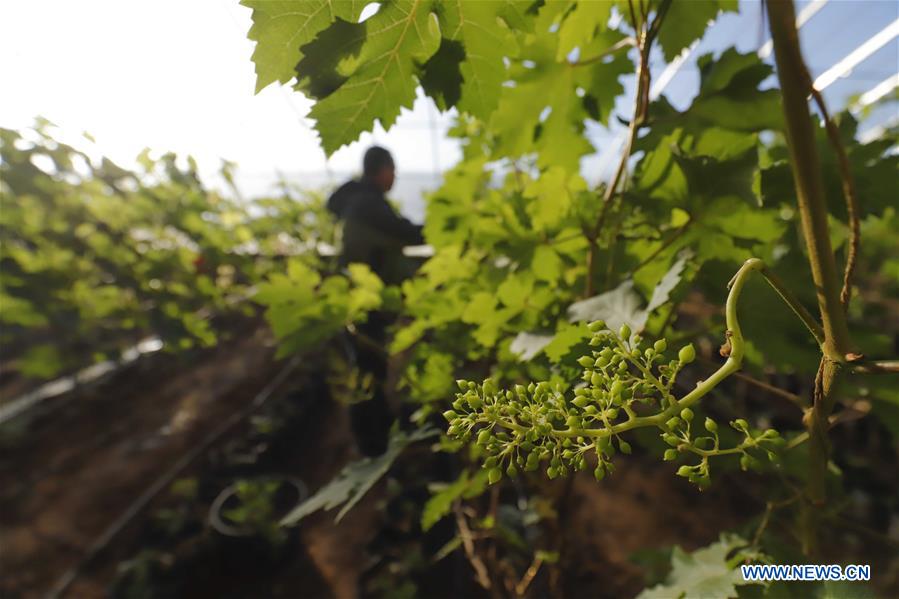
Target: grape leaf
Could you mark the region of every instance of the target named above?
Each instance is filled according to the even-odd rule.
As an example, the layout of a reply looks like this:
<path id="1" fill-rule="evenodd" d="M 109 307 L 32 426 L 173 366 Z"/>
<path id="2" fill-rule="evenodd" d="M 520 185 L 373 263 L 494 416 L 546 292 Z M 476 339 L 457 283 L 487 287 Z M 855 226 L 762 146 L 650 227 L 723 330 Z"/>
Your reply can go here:
<path id="1" fill-rule="evenodd" d="M 421 518 L 421 527 L 424 532 L 428 530 L 450 512 L 453 502 L 458 499 L 463 498 L 468 499 L 476 496 L 483 492 L 487 485 L 487 469 L 481 469 L 471 477 L 468 470 L 463 470 L 458 479 L 433 495 L 424 506 Z"/>
<path id="2" fill-rule="evenodd" d="M 585 324 L 581 323 L 577 324 L 563 324 L 550 343 L 546 345 L 543 351 L 552 363 L 557 363 L 568 353 L 571 348 L 579 342 L 587 338 L 590 334 Z"/>
<path id="3" fill-rule="evenodd" d="M 577 174 L 570 175 L 562 166 L 553 166 L 543 173 L 541 177 L 529 183 L 524 190 L 525 197 L 534 199 L 528 204 L 527 209 L 536 228 L 543 229 L 556 227 L 566 215 L 571 207 L 573 194 L 586 189 L 586 182 Z"/>
<path id="4" fill-rule="evenodd" d="M 534 256 L 531 263 L 531 268 L 534 274 L 537 279 L 549 282 L 553 282 L 558 280 L 561 274 L 562 261 L 557 252 L 551 246 L 545 245 L 540 245 L 535 249 Z"/>
<path id="5" fill-rule="evenodd" d="M 737 597 L 737 586 L 760 583 L 745 581 L 737 565 L 745 559 L 759 559 L 759 555 L 745 550 L 736 551 L 747 545 L 746 541 L 736 535 L 724 533 L 717 542 L 688 554 L 678 547 L 673 548 L 671 559 L 672 568 L 665 583 L 643 591 L 637 599 L 700 599 L 708 597 Z"/>
<path id="6" fill-rule="evenodd" d="M 526 332 L 522 331 L 515 337 L 510 345 L 510 351 L 517 356 L 523 361 L 528 361 L 532 359 L 537 355 L 554 339 L 554 335 L 538 334 Z"/>
<path id="7" fill-rule="evenodd" d="M 338 18 L 312 41 L 301 47 L 302 58 L 295 67 L 297 79 L 296 89 L 316 99 L 327 97 L 345 83 L 347 76 L 340 72 L 340 64 L 344 61 L 357 57 L 366 38 L 367 22 L 358 23 L 350 22 Z"/>
<path id="8" fill-rule="evenodd" d="M 294 75 L 295 66 L 303 58 L 300 48 L 311 41 L 338 17 L 347 21 L 356 22 L 363 8 L 368 3 L 360 0 L 242 0 L 241 4 L 252 9 L 252 25 L 247 36 L 257 44 L 252 57 L 256 67 L 257 79 L 256 89 L 257 93 L 273 82 L 287 83 Z"/>
<path id="9" fill-rule="evenodd" d="M 444 37 L 463 44 L 465 56 L 460 68 L 463 80 L 458 108 L 482 119 L 488 118 L 497 105 L 501 83 L 505 80 L 506 68 L 503 59 L 517 54 L 517 45 L 511 31 L 503 25 L 500 18 L 508 7 L 506 2 L 466 2 L 456 0 L 438 4 L 440 24 Z"/>
<path id="10" fill-rule="evenodd" d="M 358 56 L 353 62 L 355 67 L 346 82 L 330 95 L 316 103 L 309 114 L 315 119 L 325 153 L 330 155 L 342 146 L 353 141 L 363 132 L 371 129 L 376 118 L 386 130 L 394 123 L 402 107 L 410 108 L 415 98 L 418 65 L 426 61 L 438 48 L 440 41 L 439 27 L 429 2 L 422 0 L 400 0 L 383 4 L 378 12 L 366 22 L 368 35 Z"/>
<path id="11" fill-rule="evenodd" d="M 432 428 L 421 428 L 410 433 L 400 432 L 392 434 L 386 452 L 380 456 L 373 458 L 368 457 L 346 465 L 335 478 L 285 516 L 281 521 L 281 526 L 293 526 L 307 516 L 320 510 L 329 510 L 343 505 L 335 518 L 335 522 L 339 522 L 384 475 L 403 450 L 411 444 L 437 435 L 438 431 Z"/>
<path id="12" fill-rule="evenodd" d="M 559 43 L 556 56 L 557 60 L 563 60 L 575 47 L 581 47 L 592 39 L 597 28 L 604 29 L 611 15 L 612 2 L 606 1 L 579 1 L 573 10 L 569 12 L 559 27 Z"/>
<path id="13" fill-rule="evenodd" d="M 439 48 L 421 67 L 420 81 L 422 88 L 427 95 L 433 99 L 440 110 L 447 110 L 457 105 L 462 94 L 463 76 L 460 67 L 465 58 L 465 50 L 462 44 L 444 37 L 441 41 Z"/>
<path id="14" fill-rule="evenodd" d="M 616 289 L 571 304 L 568 309 L 569 320 L 573 322 L 581 322 L 599 320 L 604 320 L 610 329 L 617 330 L 623 324 L 627 324 L 635 332 L 641 331 L 646 322 L 647 312 L 640 308 L 641 299 L 634 289 L 634 282 L 629 279 L 622 282 Z"/>
<path id="15" fill-rule="evenodd" d="M 668 301 L 670 294 L 680 281 L 687 262 L 692 256 L 692 252 L 688 250 L 684 250 L 658 283 L 653 291 L 652 295 L 646 309 L 646 313 L 651 313 Z"/>
<path id="16" fill-rule="evenodd" d="M 690 0 L 689 2 L 679 1 L 672 2 L 666 16 L 664 26 L 659 29 L 658 40 L 661 47 L 666 61 L 670 62 L 679 55 L 681 51 L 703 35 L 709 22 L 715 18 L 720 11 L 737 11 L 738 5 L 737 0 Z"/>

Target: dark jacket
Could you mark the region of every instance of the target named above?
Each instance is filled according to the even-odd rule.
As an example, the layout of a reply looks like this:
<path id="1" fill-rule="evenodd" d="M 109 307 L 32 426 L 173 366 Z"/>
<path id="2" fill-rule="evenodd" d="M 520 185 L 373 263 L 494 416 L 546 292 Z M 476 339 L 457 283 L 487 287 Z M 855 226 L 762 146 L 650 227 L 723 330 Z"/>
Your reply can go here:
<path id="1" fill-rule="evenodd" d="M 333 193 L 327 203 L 328 209 L 344 223 L 341 265 L 358 262 L 367 264 L 386 284 L 397 284 L 412 273 L 411 263 L 402 254 L 402 247 L 424 243 L 421 227 L 396 214 L 380 190 L 376 186 L 364 181 L 348 181 Z"/>

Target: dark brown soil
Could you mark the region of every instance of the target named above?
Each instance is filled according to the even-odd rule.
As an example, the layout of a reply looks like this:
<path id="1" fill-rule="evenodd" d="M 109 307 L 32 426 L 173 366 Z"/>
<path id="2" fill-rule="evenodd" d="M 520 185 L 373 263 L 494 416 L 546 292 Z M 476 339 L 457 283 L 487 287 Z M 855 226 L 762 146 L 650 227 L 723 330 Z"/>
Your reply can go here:
<path id="1" fill-rule="evenodd" d="M 186 362 L 163 356 L 145 369 L 132 369 L 95 389 L 55 400 L 63 405 L 42 407 L 50 412 L 31 421 L 14 448 L 5 450 L 0 465 L 0 534 L 2 541 L 0 595 L 35 597 L 46 592 L 62 574 L 77 563 L 97 537 L 166 469 L 219 422 L 250 401 L 276 370 L 269 335 L 264 328 L 254 327 L 213 349 Z"/>

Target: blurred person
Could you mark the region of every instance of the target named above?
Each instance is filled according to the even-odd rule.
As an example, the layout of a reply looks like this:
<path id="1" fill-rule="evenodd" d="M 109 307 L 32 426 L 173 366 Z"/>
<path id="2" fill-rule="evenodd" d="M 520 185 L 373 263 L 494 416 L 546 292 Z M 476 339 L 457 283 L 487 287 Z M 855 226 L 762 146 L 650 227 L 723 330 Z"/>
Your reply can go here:
<path id="1" fill-rule="evenodd" d="M 393 186 L 395 179 L 395 163 L 389 151 L 379 146 L 371 146 L 364 155 L 362 178 L 345 183 L 330 196 L 326 206 L 343 224 L 342 246 L 340 265 L 345 266 L 351 263 L 365 263 L 387 284 L 398 284 L 414 272 L 412 262 L 403 255 L 403 246 L 424 244 L 421 227 L 398 215 L 384 196 Z M 362 373 L 372 375 L 372 398 L 350 405 L 351 424 L 359 451 L 366 456 L 380 455 L 387 449 L 389 433 L 395 417 L 386 400 L 385 387 L 387 376 L 387 328 L 393 320 L 391 315 L 382 311 L 372 311 L 365 322 L 356 327 L 357 333 L 352 342 L 356 365 Z"/>
<path id="2" fill-rule="evenodd" d="M 398 284 L 412 273 L 410 261 L 403 256 L 403 246 L 424 244 L 421 227 L 398 215 L 388 202 L 385 195 L 393 186 L 395 179 L 395 163 L 389 151 L 379 146 L 373 146 L 366 151 L 363 161 L 363 174 L 360 180 L 351 180 L 339 187 L 328 200 L 327 207 L 343 224 L 343 245 L 341 257 L 341 266 L 356 262 L 367 264 L 386 284 Z"/>

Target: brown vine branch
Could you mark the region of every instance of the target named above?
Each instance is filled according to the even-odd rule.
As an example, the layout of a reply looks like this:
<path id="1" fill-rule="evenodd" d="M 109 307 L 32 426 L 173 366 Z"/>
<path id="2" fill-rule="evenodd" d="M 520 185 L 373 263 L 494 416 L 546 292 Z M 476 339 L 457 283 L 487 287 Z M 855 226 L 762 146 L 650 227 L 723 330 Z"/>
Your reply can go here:
<path id="1" fill-rule="evenodd" d="M 638 24 L 632 0 L 629 0 L 629 7 L 636 38 L 636 43 L 639 53 L 634 112 L 630 122 L 626 140 L 618 166 L 603 196 L 603 202 L 594 226 L 587 236 L 590 246 L 587 261 L 587 278 L 585 295 L 593 296 L 593 286 L 597 238 L 602 230 L 611 204 L 617 193 L 617 189 L 626 169 L 639 128 L 645 120 L 648 103 L 650 83 L 649 56 L 651 47 L 671 4 L 672 0 L 663 0 L 657 10 L 656 15 L 647 29 L 644 22 Z"/>
<path id="2" fill-rule="evenodd" d="M 584 66 L 596 63 L 613 54 L 623 49 L 636 46 L 636 40 L 632 37 L 626 37 L 602 52 L 595 56 L 578 60 L 573 62 L 570 62 L 569 65 L 575 67 Z"/>
<path id="3" fill-rule="evenodd" d="M 795 7 L 792 0 L 767 0 L 766 5 L 782 97 L 786 139 L 810 268 L 816 290 L 824 337 L 821 362 L 815 380 L 814 402 L 803 420 L 808 432 L 810 444 L 806 491 L 813 508 L 808 510 L 803 527 L 803 550 L 806 555 L 818 554 L 818 507 L 826 503 L 826 474 L 830 451 L 828 419 L 835 403 L 838 385 L 846 355 L 851 352 L 851 339 L 841 297 L 836 264 L 830 243 L 827 208 L 824 195 L 822 173 L 808 103 L 807 67 L 802 56 L 796 23 Z"/>
<path id="4" fill-rule="evenodd" d="M 814 86 L 810 75 L 806 69 L 807 82 L 810 92 L 821 114 L 829 141 L 836 156 L 841 178 L 843 195 L 847 210 L 847 219 L 849 227 L 849 240 L 840 299 L 844 309 L 847 310 L 851 295 L 851 288 L 852 278 L 856 267 L 860 241 L 860 228 L 858 198 L 854 179 L 849 161 L 837 127 L 833 121 L 828 111 L 822 94 Z"/>
<path id="5" fill-rule="evenodd" d="M 522 578 L 515 588 L 515 592 L 517 596 L 522 597 L 524 596 L 529 586 L 537 574 L 544 561 L 543 555 L 539 551 L 532 561 L 532 562 Z"/>
<path id="6" fill-rule="evenodd" d="M 483 561 L 477 554 L 475 550 L 472 534 L 462 510 L 459 501 L 453 502 L 453 510 L 465 553 L 475 572 L 478 584 L 485 589 L 490 589 L 492 585 L 490 579 L 486 566 Z"/>
<path id="7" fill-rule="evenodd" d="M 899 373 L 899 360 L 883 360 L 881 361 L 871 361 L 854 364 L 852 366 L 850 372 L 854 374 L 895 374 Z"/>

